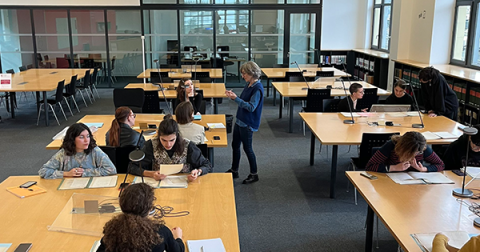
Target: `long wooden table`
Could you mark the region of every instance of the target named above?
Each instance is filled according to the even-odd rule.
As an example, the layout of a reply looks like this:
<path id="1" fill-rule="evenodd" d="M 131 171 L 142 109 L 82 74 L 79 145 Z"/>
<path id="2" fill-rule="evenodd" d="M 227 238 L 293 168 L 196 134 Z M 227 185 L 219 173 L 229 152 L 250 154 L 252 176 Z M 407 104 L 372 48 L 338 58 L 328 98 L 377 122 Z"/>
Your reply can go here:
<path id="1" fill-rule="evenodd" d="M 160 72 L 169 72 L 168 76 L 173 79 L 192 78 L 194 74 L 195 70 L 184 73 L 181 69 L 171 69 L 167 68 L 167 69 L 163 68 L 165 69 L 160 69 Z M 209 72 L 210 74 L 210 78 L 223 78 L 222 68 L 202 68 L 200 69 L 196 69 L 196 72 Z M 155 69 L 146 69 L 146 70 L 137 76 L 137 78 L 150 78 L 150 72 L 156 72 L 159 70 Z"/>
<path id="2" fill-rule="evenodd" d="M 85 76 L 85 71 L 90 69 L 29 69 L 22 72 L 12 74 L 12 83 L 11 88 L 0 88 L 0 92 L 8 92 L 10 97 L 11 118 L 15 118 L 14 101 L 15 92 L 36 92 L 37 106 L 37 111 L 39 110 L 40 92 L 42 92 L 45 112 L 45 122 L 48 127 L 49 123 L 49 117 L 47 99 L 47 92 L 50 91 L 56 90 L 59 81 L 65 80 L 65 85 L 69 85 L 72 76 L 77 75 L 79 80 Z"/>
<path id="3" fill-rule="evenodd" d="M 194 87 L 203 90 L 203 98 L 214 98 L 214 108 L 214 113 L 217 114 L 218 112 L 218 99 L 215 98 L 223 98 L 227 97 L 225 94 L 226 89 L 224 83 L 197 83 Z M 164 92 L 159 91 L 159 86 L 155 85 L 151 83 L 130 83 L 124 88 L 141 88 L 147 91 L 157 91 L 159 92 L 159 97 L 162 101 L 164 99 L 163 94 L 164 93 L 167 99 L 174 99 L 177 97 L 177 93 L 175 89 L 168 89 L 170 86 L 177 87 L 178 83 L 163 83 Z"/>
<path id="4" fill-rule="evenodd" d="M 306 82 L 272 82 L 273 87 L 279 92 L 281 101 L 285 97 L 290 98 L 289 107 L 289 133 L 293 133 L 293 120 L 294 100 L 304 100 L 307 98 L 308 88 Z M 321 78 L 314 82 L 307 82 L 311 89 L 312 88 L 325 89 L 330 84 L 333 88 L 331 91 L 331 97 L 340 96 L 345 96 L 345 92 L 343 89 L 342 83 L 338 81 L 335 81 L 335 78 Z M 375 86 L 363 81 L 357 81 L 354 83 L 359 83 L 365 88 L 377 88 L 377 94 L 380 96 L 387 96 L 392 93 L 382 89 L 378 88 Z M 283 106 L 279 105 L 279 118 L 282 118 Z M 351 82 L 345 82 L 346 88 L 349 88 Z M 346 93 L 349 94 L 350 93 L 347 89 Z"/>
<path id="5" fill-rule="evenodd" d="M 378 180 L 370 180 L 360 175 L 360 172 L 347 171 L 346 175 L 366 201 L 368 203 L 367 224 L 365 251 L 372 251 L 373 226 L 374 212 L 395 238 L 404 251 L 409 252 L 418 252 L 422 251 L 410 235 L 416 233 L 436 233 L 448 231 L 465 231 L 470 234 L 480 234 L 480 228 L 473 226 L 473 220 L 476 216 L 464 205 L 457 201 L 457 197 L 452 195 L 452 190 L 456 188 L 461 188 L 462 178 L 454 174 L 450 171 L 445 171 L 442 173 L 454 181 L 456 184 L 421 185 L 401 185 L 394 182 L 384 173 L 368 172 L 378 177 Z M 478 188 L 480 185 L 480 181 L 475 181 L 466 188 Z M 466 202 L 472 202 L 473 200 L 467 199 Z"/>
<path id="6" fill-rule="evenodd" d="M 304 72 L 304 77 L 315 77 L 318 70 L 319 71 L 334 71 L 334 77 L 347 77 L 351 75 L 337 69 L 333 67 L 317 67 L 316 64 L 307 64 L 305 65 L 299 65 L 301 70 L 306 72 Z M 299 69 L 295 65 L 291 65 L 293 66 L 289 68 L 262 68 L 262 72 L 264 73 L 267 78 L 267 98 L 269 95 L 269 89 L 270 79 L 281 78 L 285 78 L 286 72 L 299 72 Z M 275 88 L 272 92 L 274 96 L 274 103 L 275 101 Z"/>
<path id="7" fill-rule="evenodd" d="M 427 115 L 422 114 L 424 125 L 424 129 L 412 128 L 412 124 L 420 123 L 419 116 L 405 117 L 399 117 L 391 116 L 390 113 L 364 113 L 371 116 L 366 117 L 355 117 L 355 124 L 344 124 L 342 121 L 351 117 L 345 117 L 340 113 L 300 113 L 301 118 L 305 121 L 306 125 L 311 129 L 310 165 L 314 166 L 315 141 L 316 137 L 323 145 L 332 145 L 331 177 L 330 186 L 330 197 L 335 199 L 335 189 L 338 149 L 338 145 L 360 145 L 362 138 L 362 133 L 377 133 L 398 132 L 403 135 L 405 133 L 410 131 L 425 132 L 427 131 L 436 132 L 442 131 L 451 133 L 458 136 L 462 135 L 462 131 L 457 128 L 462 125 L 442 116 L 432 118 Z M 368 123 L 375 122 L 380 120 L 392 121 L 395 124 L 401 124 L 401 126 L 369 126 Z M 448 144 L 457 139 L 438 139 L 436 140 L 427 140 L 427 144 Z"/>
<path id="8" fill-rule="evenodd" d="M 21 243 L 32 243 L 33 245 L 30 251 L 89 251 L 95 241 L 101 239 L 101 237 L 51 231 L 47 231 L 47 226 L 51 225 L 73 194 L 78 193 L 117 197 L 119 192 L 118 187 L 123 181 L 124 175 L 119 175 L 116 188 L 87 189 L 79 190 L 56 190 L 62 180 L 52 180 L 42 179 L 37 176 L 11 176 L 0 184 L 0 197 L 3 201 L 0 205 L 0 221 L 2 225 L 0 231 L 1 243 L 12 243 L 11 251 Z M 166 225 L 170 228 L 177 226 L 183 228 L 183 241 L 202 239 L 221 238 L 227 251 L 240 251 L 235 200 L 231 174 L 212 173 L 201 177 L 196 181 L 190 183 L 186 189 L 155 189 L 156 204 L 163 206 L 169 206 L 174 208 L 174 212 L 183 211 L 189 211 L 189 216 L 165 218 Z M 18 186 L 28 181 L 38 181 L 38 185 L 48 191 L 45 193 L 21 199 L 7 191 L 6 187 Z M 133 181 L 133 176 L 129 176 L 128 182 Z"/>

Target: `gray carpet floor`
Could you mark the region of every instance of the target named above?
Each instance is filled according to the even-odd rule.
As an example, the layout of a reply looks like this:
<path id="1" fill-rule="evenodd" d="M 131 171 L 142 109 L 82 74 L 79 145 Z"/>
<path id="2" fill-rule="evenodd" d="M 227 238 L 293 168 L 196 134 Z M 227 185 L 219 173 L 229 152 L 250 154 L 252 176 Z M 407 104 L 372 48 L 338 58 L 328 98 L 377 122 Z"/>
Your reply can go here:
<path id="1" fill-rule="evenodd" d="M 357 146 L 352 146 L 349 153 L 348 146 L 339 148 L 338 170 L 336 189 L 336 199 L 329 199 L 331 148 L 323 147 L 320 154 L 318 140 L 314 166 L 309 166 L 310 130 L 303 137 L 301 120 L 297 113 L 301 110 L 300 102 L 295 105 L 294 133 L 288 133 L 288 116 L 285 108 L 282 120 L 278 118 L 278 106 L 272 106 L 272 95 L 265 100 L 260 129 L 254 134 L 253 143 L 257 159 L 260 181 L 250 185 L 242 185 L 242 181 L 249 173 L 248 161 L 243 154 L 240 166 L 240 178 L 234 181 L 240 244 L 241 251 L 364 251 L 365 232 L 364 228 L 366 216 L 367 205 L 359 194 L 358 206 L 354 204 L 353 188 L 350 184 L 350 191 L 346 192 L 347 180 L 344 173 L 348 166 L 350 157 L 357 155 Z M 0 115 L 3 119 L 0 125 L 0 182 L 12 175 L 36 175 L 40 167 L 57 151 L 44 149 L 56 133 L 88 114 L 114 114 L 114 108 L 111 88 L 99 89 L 101 98 L 86 107 L 79 101 L 81 111 L 72 117 L 68 114 L 67 122 L 59 112 L 60 127 L 51 115 L 51 125 L 46 127 L 42 119 L 37 127 L 34 99 L 30 92 L 25 100 L 23 95 L 17 98 L 19 102 L 15 120 L 11 119 L 5 108 L 4 104 L 0 103 Z M 229 148 L 215 148 L 215 172 L 223 172 L 231 167 L 231 134 L 228 134 Z M 380 221 L 379 228 L 379 247 L 375 251 L 397 251 L 397 242 Z M 225 99 L 219 106 L 219 113 L 235 115 L 237 106 L 233 101 Z M 125 85 L 120 79 L 113 87 L 121 87 Z M 207 113 L 212 113 L 211 105 L 207 105 Z M 232 89 L 239 94 L 242 89 Z"/>

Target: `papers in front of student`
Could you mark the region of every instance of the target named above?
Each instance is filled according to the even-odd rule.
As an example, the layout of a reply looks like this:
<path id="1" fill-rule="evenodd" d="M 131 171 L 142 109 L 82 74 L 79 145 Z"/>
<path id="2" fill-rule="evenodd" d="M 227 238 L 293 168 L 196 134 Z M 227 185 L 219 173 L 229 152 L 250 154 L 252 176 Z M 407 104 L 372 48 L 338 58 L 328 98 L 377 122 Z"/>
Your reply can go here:
<path id="1" fill-rule="evenodd" d="M 64 137 L 69 127 L 68 126 L 66 127 L 61 131 L 55 135 L 52 139 L 53 140 L 62 140 Z"/>
<path id="2" fill-rule="evenodd" d="M 207 123 L 207 126 L 212 129 L 218 129 L 225 128 L 225 125 L 222 123 Z"/>
<path id="3" fill-rule="evenodd" d="M 222 238 L 217 238 L 215 239 L 195 240 L 189 240 L 187 241 L 188 251 L 191 252 L 207 252 L 211 251 L 220 252 L 226 252 L 225 248 L 221 239 Z"/>
<path id="4" fill-rule="evenodd" d="M 153 178 L 147 177 L 143 177 L 143 181 L 142 181 L 142 177 L 136 176 L 133 181 L 132 184 L 143 183 L 147 184 L 154 188 L 159 188 L 160 181 L 158 181 Z"/>
<path id="5" fill-rule="evenodd" d="M 470 236 L 467 232 L 461 231 L 448 231 L 446 232 L 441 232 L 449 238 L 449 240 L 448 244 L 453 247 L 458 249 L 464 246 L 464 244 L 468 242 L 468 241 L 471 237 Z M 427 252 L 433 251 L 432 250 L 432 246 L 434 238 L 435 237 L 437 233 L 426 233 L 422 234 L 411 234 L 411 236 L 415 241 L 422 251 Z"/>
<path id="6" fill-rule="evenodd" d="M 104 123 L 84 123 L 86 126 L 90 128 L 90 127 L 94 127 L 99 128 L 103 127 Z"/>
<path id="7" fill-rule="evenodd" d="M 90 178 L 86 177 L 88 178 L 68 178 L 64 179 L 60 185 L 59 190 L 78 189 L 82 189 L 87 187 L 88 183 L 90 182 Z"/>
<path id="8" fill-rule="evenodd" d="M 58 188 L 58 190 L 80 189 L 89 188 L 102 188 L 115 187 L 117 183 L 118 177 L 118 176 L 114 175 L 116 176 L 106 176 L 78 178 L 64 178 Z"/>
<path id="9" fill-rule="evenodd" d="M 353 117 L 366 117 L 374 115 L 374 114 L 366 112 L 352 112 L 354 113 L 346 112 L 341 112 L 341 114 L 345 117 L 352 117 L 353 114 Z"/>
<path id="10" fill-rule="evenodd" d="M 102 188 L 115 187 L 117 183 L 118 177 L 119 176 L 103 176 L 99 177 L 92 177 L 90 184 L 88 187 L 89 188 Z"/>
<path id="11" fill-rule="evenodd" d="M 85 123 L 85 125 L 89 127 L 89 128 L 93 135 L 93 133 L 97 132 L 98 128 L 99 128 L 103 126 L 103 123 Z M 67 126 L 61 131 L 55 135 L 52 139 L 53 140 L 63 140 L 69 127 Z M 99 125 L 101 124 L 101 126 L 99 127 L 96 126 Z"/>
<path id="12" fill-rule="evenodd" d="M 396 173 L 386 173 L 395 183 L 404 185 L 413 184 L 452 184 L 455 183 L 440 172 L 407 172 L 409 173 L 401 172 Z"/>
<path id="13" fill-rule="evenodd" d="M 426 131 L 421 134 L 427 139 L 425 140 L 445 139 L 454 139 L 460 137 L 455 135 L 454 135 L 448 132 L 435 132 Z"/>
<path id="14" fill-rule="evenodd" d="M 168 176 L 164 179 L 160 181 L 160 188 L 186 188 L 188 187 L 188 183 L 187 176 L 183 176 Z"/>
<path id="15" fill-rule="evenodd" d="M 394 117 L 405 117 L 418 116 L 418 112 L 414 111 L 409 111 L 411 112 L 388 112 L 384 114 Z"/>
<path id="16" fill-rule="evenodd" d="M 474 179 L 479 179 L 480 177 L 480 167 L 475 167 L 467 166 L 467 175 L 468 175 Z"/>
<path id="17" fill-rule="evenodd" d="M 11 247 L 12 243 L 0 243 L 0 252 L 7 252 L 10 247 Z"/>
<path id="18" fill-rule="evenodd" d="M 160 167 L 160 173 L 166 175 L 176 174 L 180 172 L 182 170 L 183 166 L 183 164 L 161 164 Z"/>

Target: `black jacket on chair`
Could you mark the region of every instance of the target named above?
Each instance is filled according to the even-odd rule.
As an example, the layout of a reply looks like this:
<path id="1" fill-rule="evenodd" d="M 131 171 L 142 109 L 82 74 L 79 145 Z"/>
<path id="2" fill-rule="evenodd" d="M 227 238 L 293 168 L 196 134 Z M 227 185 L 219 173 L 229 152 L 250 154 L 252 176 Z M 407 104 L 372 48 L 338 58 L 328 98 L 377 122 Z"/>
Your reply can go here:
<path id="1" fill-rule="evenodd" d="M 119 135 L 120 146 L 118 147 L 131 146 L 136 146 L 139 138 L 140 137 L 140 133 L 134 130 L 128 125 L 123 123 L 119 123 L 120 127 L 120 137 Z M 139 148 L 142 148 L 145 142 L 145 140 L 143 136 L 139 143 Z M 109 130 L 106 134 L 106 144 L 110 146 L 109 139 L 109 135 L 110 131 Z"/>

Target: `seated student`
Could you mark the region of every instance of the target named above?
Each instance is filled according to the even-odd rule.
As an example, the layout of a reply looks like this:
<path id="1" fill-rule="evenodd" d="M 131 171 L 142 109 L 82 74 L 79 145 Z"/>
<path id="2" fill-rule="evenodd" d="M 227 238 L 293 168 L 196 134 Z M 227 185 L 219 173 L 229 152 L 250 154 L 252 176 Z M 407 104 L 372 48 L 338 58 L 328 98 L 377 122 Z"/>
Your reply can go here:
<path id="1" fill-rule="evenodd" d="M 61 148 L 38 172 L 40 177 L 50 179 L 63 178 L 64 176 L 77 177 L 102 176 L 112 175 L 116 174 L 116 169 L 115 167 L 107 155 L 97 146 L 95 141 L 89 128 L 84 123 L 75 123 L 69 127 L 64 138 Z"/>
<path id="2" fill-rule="evenodd" d="M 192 81 L 191 80 L 187 78 L 183 78 L 178 84 L 177 89 L 177 97 L 175 101 L 176 106 L 177 105 L 181 103 L 180 102 L 186 101 L 185 96 L 185 92 L 186 92 L 190 102 L 192 103 L 194 110 L 195 114 L 200 114 L 200 111 L 203 99 L 203 94 L 199 92 L 197 94 L 195 91 L 194 85 Z"/>
<path id="3" fill-rule="evenodd" d="M 139 167 L 137 163 L 132 164 L 131 173 L 139 176 L 152 177 L 157 180 L 164 179 L 166 176 L 159 171 L 161 164 L 185 164 L 181 172 L 191 174 L 187 177 L 189 181 L 194 181 L 198 176 L 206 174 L 211 171 L 211 164 L 202 154 L 200 149 L 191 141 L 183 138 L 180 133 L 177 122 L 173 120 L 172 115 L 166 115 L 158 128 L 157 137 L 146 142 L 143 148 L 145 155 L 144 159 L 141 162 L 142 168 Z"/>
<path id="4" fill-rule="evenodd" d="M 414 104 L 412 96 L 405 92 L 405 86 L 406 82 L 402 80 L 397 80 L 394 86 L 394 93 L 387 97 L 386 101 L 385 99 L 385 104 L 403 104 L 412 105 L 412 109 L 414 107 L 413 104 Z"/>
<path id="5" fill-rule="evenodd" d="M 366 171 L 383 172 L 391 172 L 411 170 L 423 172 L 433 172 L 442 171 L 444 168 L 444 164 L 442 161 L 431 148 L 426 145 L 426 140 L 422 134 L 418 132 L 407 132 L 402 136 L 396 135 L 392 136 L 391 140 L 385 143 L 370 159 L 366 166 Z M 430 165 L 423 167 L 423 160 L 431 164 Z"/>
<path id="6" fill-rule="evenodd" d="M 146 184 L 142 183 L 138 184 L 133 184 L 125 188 L 120 197 L 119 202 L 122 213 L 116 216 L 105 224 L 103 232 L 104 236 L 101 240 L 101 244 L 96 252 L 113 251 L 125 251 L 182 252 L 186 250 L 182 239 L 183 231 L 178 227 L 173 228 L 172 231 L 166 226 L 164 220 L 156 220 L 149 217 L 149 213 L 154 207 L 155 196 L 153 188 Z"/>
<path id="7" fill-rule="evenodd" d="M 183 138 L 187 139 L 198 145 L 199 144 L 203 144 L 205 141 L 205 129 L 203 126 L 193 123 L 193 116 L 194 112 L 192 104 L 189 102 L 181 102 L 177 107 L 175 111 L 176 120 L 181 134 Z"/>
<path id="8" fill-rule="evenodd" d="M 357 102 L 358 100 L 363 98 L 364 93 L 362 84 L 357 83 L 352 83 L 350 87 L 349 86 L 349 91 L 351 95 L 341 100 L 338 105 L 338 112 L 366 112 L 368 108 L 357 108 Z M 349 109 L 349 105 L 350 103 L 350 107 Z"/>
<path id="9" fill-rule="evenodd" d="M 135 115 L 130 108 L 123 106 L 116 109 L 115 114 L 115 118 L 112 122 L 110 129 L 106 134 L 106 144 L 110 146 L 118 147 L 122 147 L 131 145 L 136 146 L 139 139 L 140 133 L 132 129 L 135 123 Z M 139 143 L 140 148 L 142 148 L 144 144 L 145 140 L 143 135 Z"/>
<path id="10" fill-rule="evenodd" d="M 458 249 L 457 249 L 453 247 L 448 244 L 449 238 L 443 234 L 442 233 L 438 233 L 435 237 L 432 244 L 432 252 L 476 252 L 480 251 L 480 236 L 475 236 L 470 238 L 470 239 L 462 248 Z"/>
<path id="11" fill-rule="evenodd" d="M 449 145 L 444 155 L 445 168 L 450 170 L 463 168 L 465 166 L 465 162 L 467 145 L 469 138 L 471 139 L 469 146 L 468 161 L 467 166 L 480 167 L 480 133 L 472 136 L 463 135 Z M 480 131 L 480 124 L 473 126 L 473 127 Z"/>

